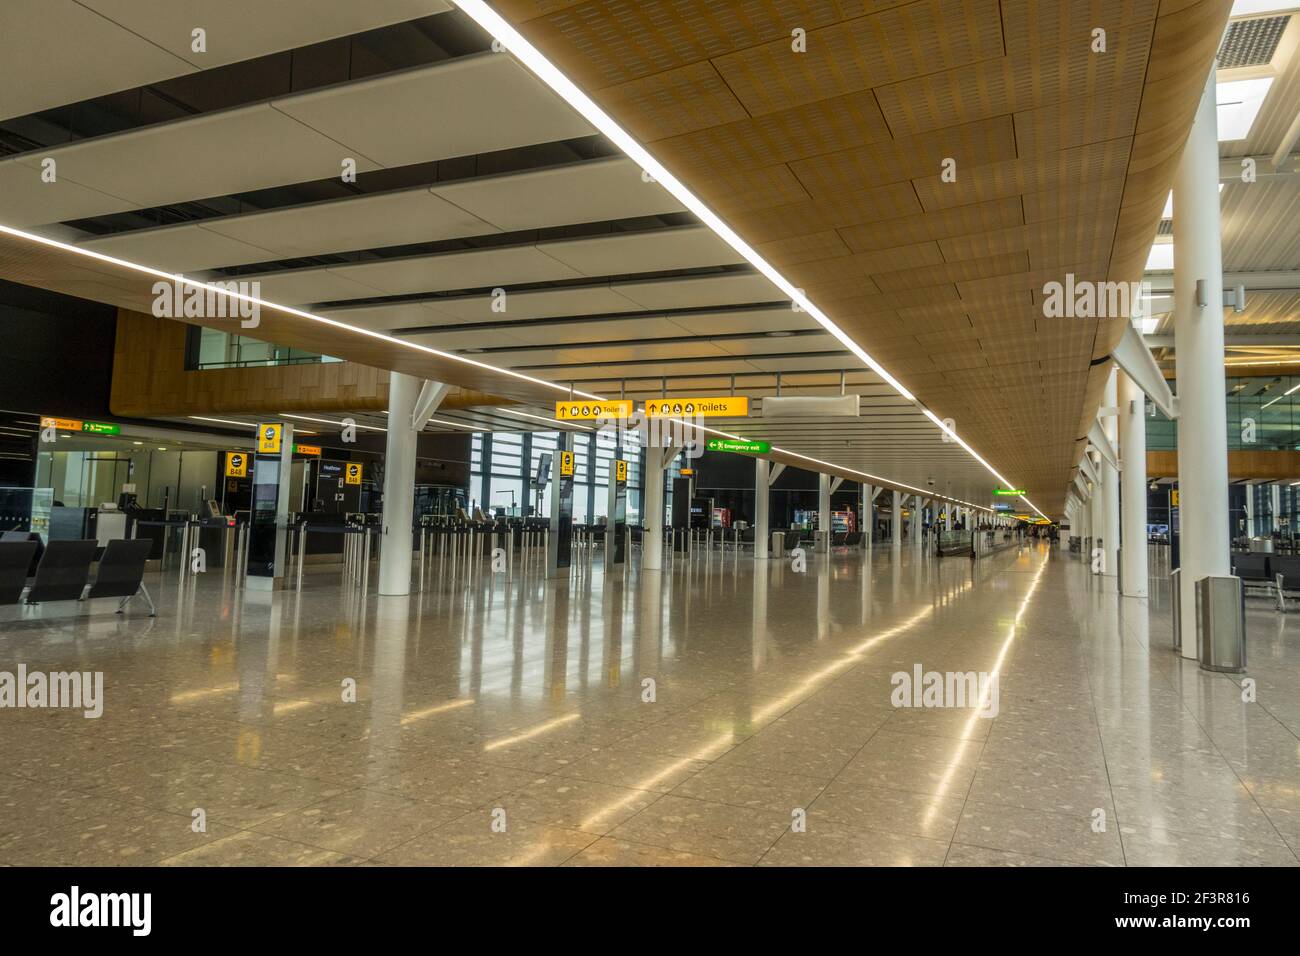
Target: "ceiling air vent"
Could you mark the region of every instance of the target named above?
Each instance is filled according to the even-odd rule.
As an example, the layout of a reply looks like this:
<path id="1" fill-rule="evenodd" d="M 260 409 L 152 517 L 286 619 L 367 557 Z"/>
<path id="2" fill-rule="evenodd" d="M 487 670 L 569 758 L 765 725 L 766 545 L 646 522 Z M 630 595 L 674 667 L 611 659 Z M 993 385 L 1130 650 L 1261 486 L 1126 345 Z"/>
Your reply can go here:
<path id="1" fill-rule="evenodd" d="M 1218 53 L 1218 70 L 1264 65 L 1270 63 L 1289 20 L 1289 15 L 1231 21 Z"/>
<path id="2" fill-rule="evenodd" d="M 1171 219 L 1165 219 L 1160 222 L 1157 231 L 1157 235 L 1162 236 L 1172 236 L 1173 232 L 1172 221 Z"/>

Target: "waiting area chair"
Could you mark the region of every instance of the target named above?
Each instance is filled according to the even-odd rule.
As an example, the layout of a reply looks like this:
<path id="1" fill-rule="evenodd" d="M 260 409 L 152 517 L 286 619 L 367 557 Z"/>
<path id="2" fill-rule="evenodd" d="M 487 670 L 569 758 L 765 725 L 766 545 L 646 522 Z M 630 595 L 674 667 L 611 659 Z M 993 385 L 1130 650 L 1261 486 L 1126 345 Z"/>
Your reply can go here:
<path id="1" fill-rule="evenodd" d="M 28 605 L 60 601 L 115 597 L 122 598 L 116 613 L 122 613 L 130 600 L 138 595 L 146 602 L 151 617 L 156 615 L 156 608 L 143 582 L 145 566 L 152 543 L 149 539 L 113 540 L 101 551 L 95 539 L 84 540 L 55 540 L 46 545 L 28 587 L 28 571 L 38 543 L 31 541 L 0 541 L 0 604 L 15 604 L 22 600 Z M 98 566 L 94 582 L 89 584 L 90 570 L 98 557 Z"/>

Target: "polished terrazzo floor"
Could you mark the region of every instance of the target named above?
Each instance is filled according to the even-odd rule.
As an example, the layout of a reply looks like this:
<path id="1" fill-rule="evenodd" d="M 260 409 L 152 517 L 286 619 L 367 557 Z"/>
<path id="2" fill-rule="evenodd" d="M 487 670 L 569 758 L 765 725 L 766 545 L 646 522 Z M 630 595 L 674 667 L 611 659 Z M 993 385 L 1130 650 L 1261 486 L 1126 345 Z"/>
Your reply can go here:
<path id="1" fill-rule="evenodd" d="M 507 574 L 434 562 L 424 590 L 408 598 L 361 597 L 325 570 L 308 573 L 304 590 L 268 596 L 237 591 L 216 571 L 180 589 L 174 578 L 152 579 L 160 616 L 113 615 L 114 601 L 0 610 L 0 671 L 103 671 L 106 704 L 99 720 L 66 710 L 0 710 L 0 864 L 331 865 L 383 864 L 682 865 L 1296 865 L 1300 838 L 1300 613 L 1277 615 L 1265 600 L 1250 600 L 1249 657 L 1258 699 L 1243 702 L 1240 676 L 1209 675 L 1168 650 L 1167 587 L 1145 602 L 1122 599 L 1072 557 L 1040 545 L 971 561 L 880 548 L 811 559 L 806 572 L 731 554 L 681 561 L 661 574 L 610 576 L 581 560 L 566 589 L 517 561 Z M 965 709 L 894 708 L 891 674 L 923 670 L 997 673 L 997 717 Z"/>

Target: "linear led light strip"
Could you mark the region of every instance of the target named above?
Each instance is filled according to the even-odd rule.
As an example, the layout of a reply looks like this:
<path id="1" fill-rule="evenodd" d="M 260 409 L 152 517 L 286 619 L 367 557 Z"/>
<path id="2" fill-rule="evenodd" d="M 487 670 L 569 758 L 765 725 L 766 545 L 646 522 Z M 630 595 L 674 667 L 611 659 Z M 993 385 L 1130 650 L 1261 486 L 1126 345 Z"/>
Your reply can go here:
<path id="1" fill-rule="evenodd" d="M 835 470 L 848 472 L 873 482 L 897 487 L 901 490 L 905 489 L 930 498 L 935 498 L 994 514 L 993 509 L 960 499 L 957 499 L 890 479 L 877 476 L 841 465 L 821 460 L 773 445 L 772 450 L 818 465 L 824 466 Z M 679 419 L 665 419 L 689 428 L 702 431 L 725 438 L 743 441 L 751 441 L 740 436 Z"/>
<path id="2" fill-rule="evenodd" d="M 936 415 L 917 400 L 914 395 L 841 329 L 798 288 L 762 257 L 640 144 L 483 0 L 452 0 L 466 13 L 620 149 L 635 161 L 660 184 L 805 312 L 810 315 L 852 353 L 909 401 L 917 405 L 932 422 L 980 463 L 1007 488 L 1017 487 L 999 473 Z M 1043 513 L 1026 498 L 1021 499 L 1043 517 Z"/>
<path id="3" fill-rule="evenodd" d="M 603 402 L 605 397 L 550 382 L 510 370 L 361 327 L 356 326 L 180 275 L 167 272 L 0 224 L 0 233 L 113 265 L 136 272 L 265 307 L 394 345 L 532 383 L 571 397 L 575 396 Z M 929 496 L 930 492 L 886 478 L 877 478 L 847 467 L 813 458 L 772 445 L 775 451 L 835 470 L 866 476 L 887 485 L 895 485 Z M 1005 484 L 1010 485 L 967 445 L 930 412 L 918 403 L 923 411 Z M 692 427 L 726 438 L 749 440 L 743 437 L 690 423 Z M 287 414 L 281 417 L 338 425 L 342 422 Z M 573 423 L 562 423 L 554 419 L 514 411 L 514 414 L 573 427 Z M 438 423 L 463 428 L 467 426 L 439 419 L 429 419 Z M 361 429 L 387 431 L 370 426 L 357 425 Z M 971 504 L 974 508 L 987 509 Z"/>

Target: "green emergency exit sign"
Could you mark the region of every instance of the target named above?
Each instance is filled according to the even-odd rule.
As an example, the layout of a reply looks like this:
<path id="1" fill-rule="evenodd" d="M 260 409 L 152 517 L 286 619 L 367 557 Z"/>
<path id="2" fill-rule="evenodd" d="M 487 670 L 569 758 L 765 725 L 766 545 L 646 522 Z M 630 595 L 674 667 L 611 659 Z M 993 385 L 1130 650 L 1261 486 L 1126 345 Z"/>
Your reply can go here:
<path id="1" fill-rule="evenodd" d="M 771 449 L 770 443 L 763 441 L 757 441 L 722 439 L 709 439 L 706 445 L 706 450 L 713 451 L 752 454 L 768 454 Z"/>
<path id="2" fill-rule="evenodd" d="M 86 433 L 105 435 L 116 435 L 120 434 L 120 425 L 87 421 L 82 421 L 82 431 Z"/>
<path id="3" fill-rule="evenodd" d="M 996 496 L 1024 496 L 1026 492 L 1022 489 L 994 489 L 993 493 Z"/>

